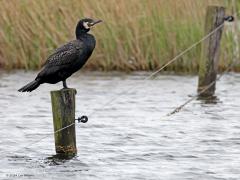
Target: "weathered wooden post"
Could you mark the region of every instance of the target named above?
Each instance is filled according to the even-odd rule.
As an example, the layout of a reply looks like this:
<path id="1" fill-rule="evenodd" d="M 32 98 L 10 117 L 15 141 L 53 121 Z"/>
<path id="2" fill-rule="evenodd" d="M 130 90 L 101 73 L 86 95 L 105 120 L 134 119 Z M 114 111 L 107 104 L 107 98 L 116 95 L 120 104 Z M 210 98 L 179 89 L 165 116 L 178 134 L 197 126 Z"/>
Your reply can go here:
<path id="1" fill-rule="evenodd" d="M 52 108 L 53 116 L 53 120 L 55 136 L 55 146 L 56 152 L 57 154 L 68 155 L 76 155 L 77 151 L 76 144 L 75 123 L 75 99 L 76 89 L 63 89 L 61 90 L 55 91 L 51 91 Z M 60 131 L 57 131 L 65 127 L 68 127 Z"/>
<path id="2" fill-rule="evenodd" d="M 213 96 L 215 92 L 216 85 L 215 81 L 216 81 L 218 65 L 219 57 L 220 42 L 222 34 L 223 29 L 223 25 L 225 18 L 225 7 L 209 6 L 207 9 L 207 13 L 205 23 L 205 33 L 206 35 L 218 28 L 210 37 L 205 40 L 202 46 L 202 50 L 199 65 L 199 73 L 198 88 L 198 92 L 200 97 Z M 207 89 L 205 88 L 210 87 Z M 201 91 L 206 90 L 203 92 Z M 212 84 L 211 86 L 209 85 Z"/>

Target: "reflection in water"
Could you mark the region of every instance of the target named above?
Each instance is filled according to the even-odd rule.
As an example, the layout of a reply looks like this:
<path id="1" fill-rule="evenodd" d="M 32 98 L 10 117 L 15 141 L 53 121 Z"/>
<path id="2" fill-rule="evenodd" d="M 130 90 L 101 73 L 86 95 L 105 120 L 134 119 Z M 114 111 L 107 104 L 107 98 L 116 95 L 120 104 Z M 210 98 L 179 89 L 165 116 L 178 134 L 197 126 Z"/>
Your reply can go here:
<path id="1" fill-rule="evenodd" d="M 216 96 L 198 96 L 197 100 L 201 101 L 201 103 L 206 104 L 214 104 L 221 103 L 220 99 Z"/>
<path id="2" fill-rule="evenodd" d="M 37 90 L 31 93 L 18 93 L 17 90 L 34 77 L 36 72 L 25 73 L 18 71 L 14 73 L 0 73 L 0 145 L 0 161 L 1 165 L 0 172 L 0 179 L 12 179 L 17 176 L 21 179 L 56 179 L 60 180 L 71 179 L 88 179 L 92 180 L 99 179 L 115 180 L 120 179 L 164 179 L 239 179 L 240 175 L 239 169 L 240 139 L 239 111 L 240 105 L 240 87 L 239 74 L 231 74 L 224 76 L 217 86 L 215 98 L 195 100 L 183 108 L 181 112 L 166 118 L 162 118 L 176 107 L 189 99 L 188 94 L 196 94 L 197 76 L 181 76 L 159 75 L 158 79 L 143 81 L 147 73 L 138 73 L 130 75 L 122 74 L 87 73 L 79 74 L 69 79 L 69 86 L 77 89 L 76 106 L 76 116 L 84 114 L 89 116 L 89 122 L 77 124 L 76 129 L 78 156 L 68 158 L 55 155 L 52 117 L 50 97 L 50 90 L 61 89 L 61 83 L 54 85 L 43 85 Z M 138 87 L 133 91 L 126 93 L 111 104 L 101 109 L 102 105 L 133 86 Z M 27 145 L 44 137 L 48 132 L 52 135 L 31 146 Z"/>
<path id="3" fill-rule="evenodd" d="M 50 165 L 59 165 L 65 163 L 65 162 L 74 158 L 76 158 L 76 155 L 70 155 L 60 154 L 57 154 L 50 156 L 45 159 L 47 159 L 47 163 Z"/>

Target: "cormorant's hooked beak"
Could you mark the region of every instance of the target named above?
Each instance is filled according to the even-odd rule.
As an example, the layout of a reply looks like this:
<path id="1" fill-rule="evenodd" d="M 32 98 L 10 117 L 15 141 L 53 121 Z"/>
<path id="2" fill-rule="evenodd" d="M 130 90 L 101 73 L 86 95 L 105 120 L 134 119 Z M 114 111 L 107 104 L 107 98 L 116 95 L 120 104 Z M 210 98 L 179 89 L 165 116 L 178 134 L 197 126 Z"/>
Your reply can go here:
<path id="1" fill-rule="evenodd" d="M 88 26 L 93 26 L 104 21 L 100 20 L 97 20 L 88 24 L 90 25 Z"/>

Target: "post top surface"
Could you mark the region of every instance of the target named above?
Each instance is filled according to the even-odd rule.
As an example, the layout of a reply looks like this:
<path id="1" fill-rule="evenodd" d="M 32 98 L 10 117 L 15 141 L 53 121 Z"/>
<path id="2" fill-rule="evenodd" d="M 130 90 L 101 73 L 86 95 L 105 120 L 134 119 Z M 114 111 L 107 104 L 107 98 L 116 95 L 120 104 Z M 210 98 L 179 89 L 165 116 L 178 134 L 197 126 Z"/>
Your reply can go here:
<path id="1" fill-rule="evenodd" d="M 222 6 L 213 5 L 209 5 L 208 7 L 207 5 L 207 8 L 216 9 L 226 9 L 226 7 Z"/>
<path id="2" fill-rule="evenodd" d="M 51 93 L 62 92 L 71 92 L 72 91 L 77 92 L 75 88 L 65 88 L 63 89 L 50 91 Z"/>

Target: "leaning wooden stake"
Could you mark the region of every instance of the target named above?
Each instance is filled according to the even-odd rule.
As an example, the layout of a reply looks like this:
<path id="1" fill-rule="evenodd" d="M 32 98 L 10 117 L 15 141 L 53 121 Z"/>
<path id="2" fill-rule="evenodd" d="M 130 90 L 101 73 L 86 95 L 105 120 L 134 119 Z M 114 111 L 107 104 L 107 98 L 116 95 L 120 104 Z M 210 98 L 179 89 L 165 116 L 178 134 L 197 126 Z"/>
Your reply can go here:
<path id="1" fill-rule="evenodd" d="M 222 27 L 219 29 L 207 39 L 204 42 L 202 46 L 202 50 L 199 65 L 199 73 L 198 90 L 199 96 L 204 97 L 209 96 L 213 96 L 215 92 L 216 85 L 215 81 L 216 81 L 218 65 L 219 57 L 220 42 L 222 34 L 223 28 L 222 24 L 224 23 L 225 11 L 225 7 L 210 6 L 207 8 L 207 12 L 205 24 L 205 33 L 206 35 L 210 33 L 220 26 L 221 26 Z M 214 84 L 204 92 L 200 92 L 207 88 L 212 82 Z"/>
<path id="2" fill-rule="evenodd" d="M 56 152 L 57 154 L 70 155 L 75 155 L 77 152 L 76 144 L 75 125 L 75 113 L 75 98 L 76 90 L 74 89 L 63 89 L 61 90 L 55 91 L 51 91 L 52 108 L 53 116 L 53 120 L 55 136 L 55 146 Z M 55 131 L 70 125 L 72 125 L 71 126 L 58 132 Z"/>

